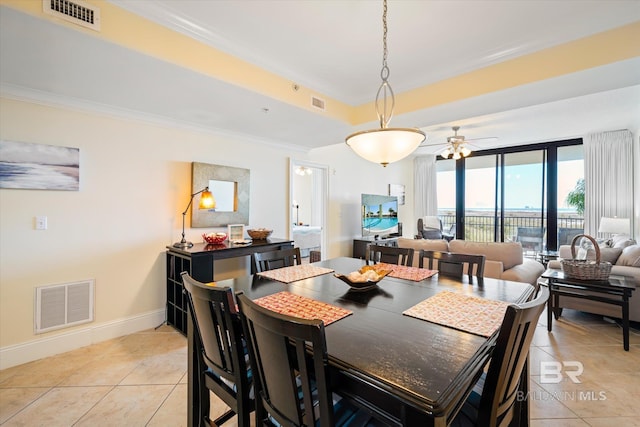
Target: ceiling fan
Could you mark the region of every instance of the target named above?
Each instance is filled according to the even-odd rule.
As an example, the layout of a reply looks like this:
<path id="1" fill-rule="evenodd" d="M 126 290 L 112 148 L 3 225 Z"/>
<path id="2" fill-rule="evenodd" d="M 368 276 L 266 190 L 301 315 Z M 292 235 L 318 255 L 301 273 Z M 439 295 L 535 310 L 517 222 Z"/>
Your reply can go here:
<path id="1" fill-rule="evenodd" d="M 458 131 L 460 130 L 460 126 L 453 126 L 454 135 L 447 137 L 447 141 L 444 145 L 448 146 L 440 154 L 443 158 L 447 158 L 451 157 L 456 160 L 460 159 L 462 157 L 467 157 L 471 152 L 468 142 L 474 142 L 482 140 L 495 140 L 498 138 L 493 137 L 470 139 L 466 140 L 464 135 L 458 135 Z"/>

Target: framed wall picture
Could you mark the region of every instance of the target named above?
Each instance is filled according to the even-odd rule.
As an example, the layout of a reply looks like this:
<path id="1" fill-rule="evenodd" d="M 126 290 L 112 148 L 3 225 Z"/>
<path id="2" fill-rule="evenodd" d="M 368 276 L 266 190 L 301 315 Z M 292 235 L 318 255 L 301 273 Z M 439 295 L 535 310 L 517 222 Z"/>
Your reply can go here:
<path id="1" fill-rule="evenodd" d="M 401 184 L 389 184 L 389 195 L 392 196 L 397 196 L 399 205 L 404 205 L 405 203 L 405 185 Z"/>
<path id="2" fill-rule="evenodd" d="M 44 144 L 5 140 L 0 140 L 0 188 L 16 189 L 60 190 L 79 191 L 80 161 L 79 148 L 48 145 Z"/>
<path id="3" fill-rule="evenodd" d="M 228 227 L 228 237 L 229 241 L 242 240 L 244 240 L 244 228 L 245 228 L 244 224 L 229 224 Z"/>

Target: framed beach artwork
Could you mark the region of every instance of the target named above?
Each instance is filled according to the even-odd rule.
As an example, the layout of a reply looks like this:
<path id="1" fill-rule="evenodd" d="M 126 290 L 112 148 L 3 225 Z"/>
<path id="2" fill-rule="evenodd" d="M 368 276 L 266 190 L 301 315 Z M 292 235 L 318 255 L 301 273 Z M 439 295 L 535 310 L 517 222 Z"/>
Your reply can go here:
<path id="1" fill-rule="evenodd" d="M 67 147 L 4 140 L 0 140 L 0 188 L 15 189 L 35 189 L 79 191 L 79 149 Z"/>

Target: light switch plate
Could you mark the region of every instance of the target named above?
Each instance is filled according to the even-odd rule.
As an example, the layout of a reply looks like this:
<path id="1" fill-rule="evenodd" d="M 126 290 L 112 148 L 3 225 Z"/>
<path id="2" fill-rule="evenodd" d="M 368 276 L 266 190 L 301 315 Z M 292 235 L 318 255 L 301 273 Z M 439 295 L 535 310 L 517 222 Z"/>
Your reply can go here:
<path id="1" fill-rule="evenodd" d="M 36 230 L 46 230 L 47 228 L 47 217 L 45 216 L 37 216 L 35 219 L 35 226 Z"/>

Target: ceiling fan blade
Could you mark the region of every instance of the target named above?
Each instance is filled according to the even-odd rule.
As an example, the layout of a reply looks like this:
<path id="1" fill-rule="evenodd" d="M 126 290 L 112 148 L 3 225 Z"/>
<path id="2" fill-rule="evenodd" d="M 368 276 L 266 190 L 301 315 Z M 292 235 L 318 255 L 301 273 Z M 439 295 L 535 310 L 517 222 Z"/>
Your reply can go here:
<path id="1" fill-rule="evenodd" d="M 450 144 L 446 142 L 440 143 L 430 143 L 422 142 L 424 143 L 420 144 L 418 148 L 423 147 L 436 147 L 449 145 Z"/>
<path id="2" fill-rule="evenodd" d="M 494 141 L 498 140 L 498 137 L 484 137 L 482 138 L 473 138 L 465 139 L 465 142 L 477 142 L 490 141 Z"/>

